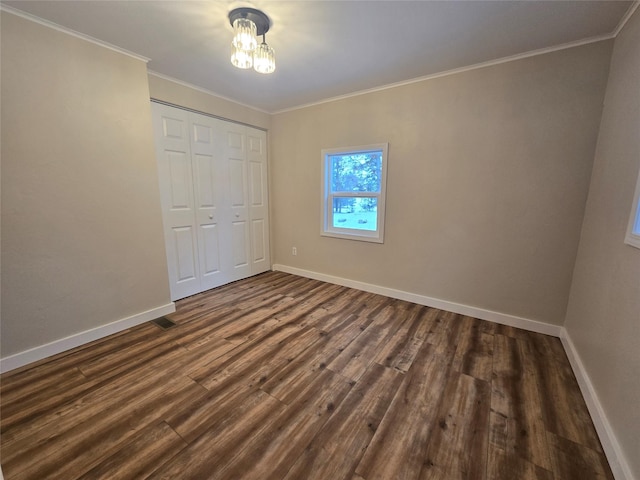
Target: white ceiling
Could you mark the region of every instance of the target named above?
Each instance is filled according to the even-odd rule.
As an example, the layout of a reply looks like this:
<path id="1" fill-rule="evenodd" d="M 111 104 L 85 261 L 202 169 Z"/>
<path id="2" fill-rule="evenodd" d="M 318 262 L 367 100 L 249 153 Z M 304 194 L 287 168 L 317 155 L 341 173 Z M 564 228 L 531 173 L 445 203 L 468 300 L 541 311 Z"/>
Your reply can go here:
<path id="1" fill-rule="evenodd" d="M 6 1 L 2 3 L 62 26 L 149 58 L 149 69 L 245 104 L 270 112 L 274 112 L 349 94 L 542 49 L 612 35 L 634 3 L 625 1 L 318 1 L 256 0 L 252 3 L 219 1 L 110 1 Z M 229 63 L 231 30 L 226 13 L 237 6 L 251 6 L 262 10 L 271 18 L 272 26 L 265 39 L 276 51 L 277 70 L 271 76 L 237 69 Z"/>

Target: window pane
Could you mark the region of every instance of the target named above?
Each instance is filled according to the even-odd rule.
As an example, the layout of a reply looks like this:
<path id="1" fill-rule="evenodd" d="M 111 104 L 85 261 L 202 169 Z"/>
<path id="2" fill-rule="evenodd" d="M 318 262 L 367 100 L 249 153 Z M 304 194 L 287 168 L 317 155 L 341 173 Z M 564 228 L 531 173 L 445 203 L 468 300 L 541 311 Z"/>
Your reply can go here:
<path id="1" fill-rule="evenodd" d="M 382 151 L 360 153 L 329 155 L 331 174 L 331 192 L 374 192 L 379 193 L 381 188 Z"/>
<path id="2" fill-rule="evenodd" d="M 377 198 L 373 197 L 341 197 L 333 199 L 333 228 L 343 228 L 372 231 L 377 231 Z"/>

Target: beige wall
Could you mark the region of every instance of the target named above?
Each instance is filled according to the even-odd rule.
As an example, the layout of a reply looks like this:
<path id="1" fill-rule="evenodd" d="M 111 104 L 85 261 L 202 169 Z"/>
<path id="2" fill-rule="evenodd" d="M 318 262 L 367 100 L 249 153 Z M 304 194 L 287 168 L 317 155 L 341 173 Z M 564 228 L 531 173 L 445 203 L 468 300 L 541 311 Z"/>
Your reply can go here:
<path id="1" fill-rule="evenodd" d="M 271 126 L 271 145 L 274 263 L 305 269 L 554 324 L 563 323 L 587 194 L 612 45 L 610 41 L 575 48 L 274 115 Z M 389 141 L 388 183 L 385 243 L 381 245 L 320 236 L 320 152 L 322 148 L 352 146 Z M 297 246 L 298 256 L 291 256 L 291 246 Z"/>
<path id="2" fill-rule="evenodd" d="M 636 478 L 640 479 L 640 407 L 640 283 L 640 250 L 623 243 L 640 167 L 640 13 L 636 12 L 615 41 L 610 73 L 583 228 L 576 264 L 565 326 L 583 363 L 616 436 L 622 447 Z"/>
<path id="3" fill-rule="evenodd" d="M 146 66 L 143 62 L 3 12 L 1 16 L 2 102 L 2 353 L 4 357 L 170 303 L 162 229 L 157 174 L 154 154 Z"/>
<path id="4" fill-rule="evenodd" d="M 149 86 L 151 97 L 163 101 L 238 122 L 264 129 L 269 129 L 271 116 L 267 113 L 212 95 L 203 92 L 149 73 Z"/>

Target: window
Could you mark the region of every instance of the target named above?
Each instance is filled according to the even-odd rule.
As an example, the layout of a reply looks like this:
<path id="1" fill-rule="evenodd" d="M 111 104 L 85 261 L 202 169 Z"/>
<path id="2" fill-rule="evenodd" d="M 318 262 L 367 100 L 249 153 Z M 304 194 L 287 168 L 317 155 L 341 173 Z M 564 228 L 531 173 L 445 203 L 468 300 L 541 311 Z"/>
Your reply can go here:
<path id="1" fill-rule="evenodd" d="M 386 172 L 388 145 L 387 143 L 340 149 L 322 149 L 322 224 L 321 235 L 335 237 L 383 243 L 385 202 Z"/>
<path id="2" fill-rule="evenodd" d="M 640 248 L 640 171 L 639 173 L 635 193 L 633 205 L 629 221 L 627 232 L 625 239 L 625 243 L 635 247 Z"/>

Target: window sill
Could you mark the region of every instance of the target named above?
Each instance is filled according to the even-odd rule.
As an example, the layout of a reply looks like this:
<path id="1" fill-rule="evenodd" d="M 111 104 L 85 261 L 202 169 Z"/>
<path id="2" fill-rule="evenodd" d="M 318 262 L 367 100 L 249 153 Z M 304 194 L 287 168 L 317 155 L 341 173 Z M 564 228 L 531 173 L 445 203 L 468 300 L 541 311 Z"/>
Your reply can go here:
<path id="1" fill-rule="evenodd" d="M 380 244 L 384 243 L 383 238 L 379 238 L 378 236 L 371 236 L 354 234 L 348 233 L 350 234 L 328 231 L 322 231 L 320 236 L 329 237 L 350 240 L 361 241 Z"/>
<path id="2" fill-rule="evenodd" d="M 629 233 L 628 233 L 625 238 L 625 239 L 624 243 L 630 246 L 640 249 L 640 236 Z"/>

